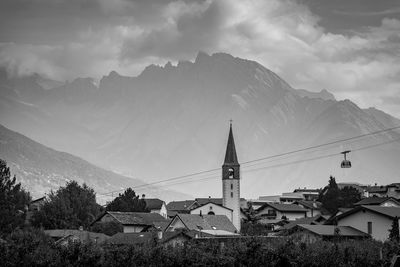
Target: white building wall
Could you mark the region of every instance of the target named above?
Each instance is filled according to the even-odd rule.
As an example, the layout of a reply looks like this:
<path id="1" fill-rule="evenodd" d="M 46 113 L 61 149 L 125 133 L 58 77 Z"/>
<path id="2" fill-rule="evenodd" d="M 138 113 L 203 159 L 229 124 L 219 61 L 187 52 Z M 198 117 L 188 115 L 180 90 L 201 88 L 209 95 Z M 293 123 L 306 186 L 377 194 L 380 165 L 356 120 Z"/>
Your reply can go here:
<path id="1" fill-rule="evenodd" d="M 233 212 L 230 210 L 220 206 L 213 203 L 209 203 L 197 208 L 190 211 L 190 214 L 200 214 L 200 211 L 202 215 L 206 215 L 210 212 L 214 212 L 215 215 L 224 215 L 230 219 L 232 222 L 233 218 Z"/>
<path id="2" fill-rule="evenodd" d="M 381 241 L 385 241 L 389 236 L 389 229 L 391 229 L 392 221 L 390 218 L 371 212 L 367 210 L 365 212 L 361 211 L 357 212 L 339 220 L 338 223 L 339 226 L 351 226 L 363 232 L 368 233 L 368 222 L 372 222 L 372 232 L 371 236 L 375 239 Z"/>
<path id="3" fill-rule="evenodd" d="M 163 206 L 162 204 L 161 209 L 156 209 L 149 211 L 152 213 L 157 213 L 161 215 L 162 216 L 167 219 L 168 218 L 167 213 L 167 211 L 165 203 L 163 203 Z"/>
<path id="4" fill-rule="evenodd" d="M 237 229 L 239 233 L 241 228 L 240 209 L 240 179 L 224 179 L 222 180 L 223 186 L 223 206 L 228 207 L 226 208 L 232 209 L 232 222 L 236 229 Z"/>

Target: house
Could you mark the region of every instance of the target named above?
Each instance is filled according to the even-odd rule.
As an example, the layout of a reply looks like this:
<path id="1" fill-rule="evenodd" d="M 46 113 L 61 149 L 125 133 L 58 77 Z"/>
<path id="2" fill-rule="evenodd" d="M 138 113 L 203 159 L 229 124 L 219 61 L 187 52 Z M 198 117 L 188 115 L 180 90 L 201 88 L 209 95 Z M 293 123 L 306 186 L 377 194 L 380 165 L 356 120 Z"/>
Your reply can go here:
<path id="1" fill-rule="evenodd" d="M 294 192 L 290 192 L 288 193 L 282 193 L 282 196 L 280 196 L 280 203 L 289 204 L 295 202 L 295 201 L 304 200 L 304 197 L 302 193 L 296 193 L 298 192 L 292 193 Z"/>
<path id="2" fill-rule="evenodd" d="M 47 197 L 42 197 L 37 199 L 36 199 L 30 202 L 28 207 L 28 211 L 26 213 L 25 223 L 28 224 L 30 224 L 30 221 L 32 217 L 34 212 L 39 211 L 43 206 L 45 202 L 46 198 Z"/>
<path id="3" fill-rule="evenodd" d="M 177 214 L 179 213 L 182 214 L 189 214 L 191 209 L 192 209 L 198 206 L 198 203 L 194 200 L 185 200 L 183 201 L 173 201 L 167 204 L 166 208 L 167 208 L 168 217 L 172 218 L 173 217 Z"/>
<path id="4" fill-rule="evenodd" d="M 294 204 L 267 203 L 266 203 L 258 209 L 256 211 L 256 218 L 262 223 L 266 223 L 265 220 L 275 219 L 279 219 L 294 220 L 298 218 L 301 218 L 306 217 L 307 213 L 307 209 L 306 209 Z"/>
<path id="5" fill-rule="evenodd" d="M 387 196 L 390 197 L 396 198 L 399 199 L 400 197 L 400 183 L 394 183 L 387 185 Z"/>
<path id="6" fill-rule="evenodd" d="M 319 225 L 324 224 L 324 223 L 326 220 L 323 216 L 319 215 L 317 215 L 313 217 L 301 218 L 297 219 L 293 221 L 290 221 L 278 230 L 281 230 L 288 231 L 300 224 L 309 225 Z"/>
<path id="7" fill-rule="evenodd" d="M 157 213 L 164 217 L 164 218 L 168 218 L 167 213 L 167 209 L 164 201 L 161 200 L 157 198 L 147 199 L 148 198 L 144 199 L 146 203 L 146 208 L 152 213 Z"/>
<path id="8" fill-rule="evenodd" d="M 317 201 L 303 200 L 298 200 L 300 201 L 296 201 L 292 204 L 295 204 L 307 210 L 307 212 L 306 216 L 309 217 L 313 217 L 321 214 L 322 203 Z"/>
<path id="9" fill-rule="evenodd" d="M 319 225 L 298 224 L 292 231 L 291 236 L 297 237 L 303 242 L 311 243 L 320 240 L 330 240 L 339 238 L 350 239 L 362 239 L 369 238 L 369 235 L 361 231 L 350 226 Z"/>
<path id="10" fill-rule="evenodd" d="M 200 236 L 198 231 L 194 231 L 178 230 L 179 231 L 167 232 L 162 232 L 154 233 L 150 232 L 136 233 L 118 233 L 113 236 L 107 240 L 107 244 L 120 245 L 138 245 L 140 246 L 148 244 L 157 243 L 163 244 L 166 247 L 171 247 L 182 246 L 187 242 L 191 240 Z"/>
<path id="11" fill-rule="evenodd" d="M 318 196 L 319 198 L 320 189 L 312 189 L 306 188 L 304 187 L 303 189 L 299 188 L 294 190 L 294 193 L 301 193 L 303 196 L 304 200 L 308 201 L 312 201 L 317 200 Z"/>
<path id="12" fill-rule="evenodd" d="M 387 187 L 385 186 L 379 186 L 375 184 L 376 185 L 367 187 L 366 192 L 367 190 L 367 197 L 387 197 Z"/>
<path id="13" fill-rule="evenodd" d="M 385 207 L 370 205 L 362 205 L 342 214 L 336 216 L 337 225 L 342 226 L 350 226 L 366 233 L 370 234 L 373 238 L 377 240 L 384 241 L 388 239 L 389 234 L 389 230 L 391 229 L 393 220 L 396 216 L 400 217 L 400 207 Z"/>
<path id="14" fill-rule="evenodd" d="M 171 221 L 166 230 L 167 231 L 175 231 L 181 229 L 185 229 L 189 231 L 194 230 L 206 233 L 217 236 L 223 236 L 232 235 L 238 231 L 226 215 L 207 215 L 185 214 L 177 214 Z"/>
<path id="15" fill-rule="evenodd" d="M 159 226 L 157 224 L 168 221 L 164 217 L 157 213 L 132 212 L 124 212 L 106 211 L 97 218 L 91 225 L 93 225 L 96 223 L 116 222 L 122 225 L 124 233 L 133 233 L 144 232 L 152 228 Z"/>
<path id="16" fill-rule="evenodd" d="M 400 202 L 395 199 L 391 197 L 371 197 L 363 199 L 362 200 L 354 204 L 355 206 L 368 205 L 374 205 L 386 207 L 400 207 Z"/>
<path id="17" fill-rule="evenodd" d="M 55 229 L 51 230 L 44 230 L 44 233 L 52 238 L 58 244 L 62 245 L 66 245 L 72 242 L 91 243 L 102 244 L 107 241 L 110 237 L 102 233 L 96 233 L 82 230 L 66 229 Z"/>
<path id="18" fill-rule="evenodd" d="M 230 219 L 231 221 L 232 219 L 232 210 L 228 208 L 221 205 L 216 204 L 212 202 L 209 202 L 195 208 L 190 211 L 190 214 L 205 215 L 224 215 Z"/>

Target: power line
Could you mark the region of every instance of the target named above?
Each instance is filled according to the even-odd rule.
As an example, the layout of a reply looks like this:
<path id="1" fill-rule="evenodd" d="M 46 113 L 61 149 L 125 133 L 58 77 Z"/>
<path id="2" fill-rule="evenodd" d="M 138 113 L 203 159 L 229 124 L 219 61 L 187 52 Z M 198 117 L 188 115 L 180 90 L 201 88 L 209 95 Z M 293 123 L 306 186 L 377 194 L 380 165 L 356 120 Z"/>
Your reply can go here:
<path id="1" fill-rule="evenodd" d="M 299 149 L 278 154 L 260 158 L 243 162 L 240 164 L 245 165 L 251 163 L 262 161 L 269 159 L 285 156 L 314 149 L 331 145 L 352 140 L 359 139 L 364 137 L 378 134 L 395 130 L 400 128 L 400 125 L 395 127 L 389 128 L 381 130 L 360 135 L 352 137 L 334 141 L 322 144 L 311 146 Z M 212 172 L 221 170 L 220 168 L 217 168 L 198 172 L 179 176 L 168 178 L 163 180 L 159 180 L 154 182 L 140 185 L 133 187 L 136 189 L 146 187 L 153 185 L 162 183 L 181 179 L 191 177 L 198 175 Z M 115 193 L 125 190 L 125 188 L 104 193 L 99 193 L 98 195 L 106 196 Z M 285 166 L 281 164 L 278 164 L 278 166 Z M 390 143 L 395 141 L 391 140 Z"/>

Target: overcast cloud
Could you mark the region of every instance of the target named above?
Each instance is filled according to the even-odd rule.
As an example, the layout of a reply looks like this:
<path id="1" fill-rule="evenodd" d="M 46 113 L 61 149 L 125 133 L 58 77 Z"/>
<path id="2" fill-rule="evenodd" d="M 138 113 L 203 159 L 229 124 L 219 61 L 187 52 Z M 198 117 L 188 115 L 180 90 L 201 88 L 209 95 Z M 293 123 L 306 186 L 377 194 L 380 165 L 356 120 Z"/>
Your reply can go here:
<path id="1" fill-rule="evenodd" d="M 199 50 L 209 53 L 226 52 L 236 56 L 258 61 L 288 81 L 293 87 L 314 90 L 328 89 L 339 99 L 348 98 L 363 107 L 375 106 L 400 118 L 400 3 L 396 1 L 354 0 L 307 0 L 205 0 L 177 1 L 155 0 L 139 1 L 119 0 L 2 0 L 0 4 L 0 66 L 6 67 L 10 75 L 27 75 L 35 72 L 54 79 L 62 80 L 88 76 L 99 78 L 113 70 L 125 75 L 136 76 L 149 64 L 164 64 L 168 61 L 193 60 Z"/>

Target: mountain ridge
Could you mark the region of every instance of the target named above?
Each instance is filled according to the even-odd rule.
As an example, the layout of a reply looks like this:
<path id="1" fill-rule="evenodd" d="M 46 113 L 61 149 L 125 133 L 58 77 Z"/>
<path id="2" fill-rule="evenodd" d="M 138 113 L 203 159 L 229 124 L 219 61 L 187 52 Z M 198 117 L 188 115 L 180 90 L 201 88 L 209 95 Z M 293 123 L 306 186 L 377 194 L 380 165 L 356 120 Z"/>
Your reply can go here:
<path id="1" fill-rule="evenodd" d="M 4 122 L 13 129 L 58 150 L 66 151 L 108 168 L 135 177 L 153 177 L 146 182 L 207 169 L 212 169 L 222 164 L 228 120 L 233 119 L 239 160 L 246 161 L 280 153 L 392 127 L 400 124 L 400 120 L 375 109 L 362 109 L 349 100 L 336 101 L 332 94 L 325 90 L 318 93 L 295 89 L 276 74 L 256 62 L 221 53 L 210 55 L 199 53 L 193 62 L 180 62 L 175 66 L 169 63 L 162 66 L 151 65 L 136 77 L 128 77 L 112 72 L 102 78 L 92 96 L 85 98 L 86 101 L 73 104 L 50 95 L 47 90 L 46 96 L 34 102 L 34 106 L 21 108 L 21 104 L 0 102 L 0 111 L 7 105 L 12 110 L 0 116 L 0 122 Z M 318 164 L 306 163 L 295 166 L 250 173 L 247 180 L 243 180 L 244 193 L 251 195 L 280 192 L 299 186 L 322 186 L 331 174 L 343 179 L 358 179 L 362 182 L 373 182 L 379 178 L 383 182 L 395 179 L 394 158 L 400 155 L 397 147 L 386 156 L 387 148 L 378 148 L 352 155 L 360 162 L 378 162 L 380 158 L 389 158 L 390 170 L 383 165 L 378 169 L 369 171 L 359 168 L 356 161 L 353 169 L 344 172 L 339 167 L 340 157 L 335 158 L 335 163 L 321 160 Z M 207 195 L 220 195 L 218 174 L 215 179 L 205 182 L 199 193 Z M 383 142 L 397 137 L 398 133 L 378 135 L 375 139 L 362 140 L 348 146 L 358 148 L 367 145 L 369 141 Z M 173 185 L 174 189 L 190 192 L 197 192 L 200 184 L 194 179 L 189 184 Z M 329 148 L 337 154 L 348 145 Z M 74 92 L 68 83 L 62 90 Z M 32 118 L 42 124 L 32 124 Z"/>

